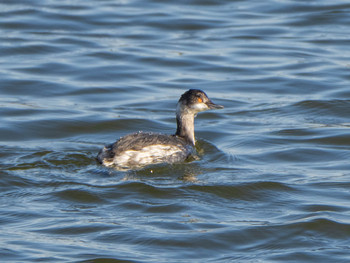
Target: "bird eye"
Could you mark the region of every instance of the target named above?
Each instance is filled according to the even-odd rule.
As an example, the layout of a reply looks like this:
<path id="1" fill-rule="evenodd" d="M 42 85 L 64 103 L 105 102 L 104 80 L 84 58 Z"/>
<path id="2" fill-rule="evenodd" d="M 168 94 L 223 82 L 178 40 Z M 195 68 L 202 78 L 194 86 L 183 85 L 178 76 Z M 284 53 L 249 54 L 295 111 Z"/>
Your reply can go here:
<path id="1" fill-rule="evenodd" d="M 202 98 L 197 98 L 197 102 L 200 103 L 204 102 L 203 101 Z"/>

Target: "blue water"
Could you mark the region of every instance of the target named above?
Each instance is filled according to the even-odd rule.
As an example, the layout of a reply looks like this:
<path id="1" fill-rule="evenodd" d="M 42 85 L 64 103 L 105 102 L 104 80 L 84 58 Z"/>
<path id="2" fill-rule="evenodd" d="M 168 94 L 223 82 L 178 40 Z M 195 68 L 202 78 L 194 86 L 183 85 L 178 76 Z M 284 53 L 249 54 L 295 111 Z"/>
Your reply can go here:
<path id="1" fill-rule="evenodd" d="M 33 1 L 1 1 L 0 6 L 0 157 L 0 259 L 5 262 L 307 262 L 350 262 L 350 248 L 350 120 L 350 34 L 350 3 L 346 1 L 272 1 L 179 1 L 173 2 L 128 0 L 112 1 L 53 0 Z M 199 160 L 173 165 L 151 166 L 138 171 L 122 172 L 100 166 L 94 159 L 101 148 L 126 134 L 140 130 L 173 134 L 176 128 L 174 108 L 180 95 L 190 88 L 202 88 L 214 102 L 225 106 L 224 110 L 201 113 L 196 119 L 196 135 Z"/>

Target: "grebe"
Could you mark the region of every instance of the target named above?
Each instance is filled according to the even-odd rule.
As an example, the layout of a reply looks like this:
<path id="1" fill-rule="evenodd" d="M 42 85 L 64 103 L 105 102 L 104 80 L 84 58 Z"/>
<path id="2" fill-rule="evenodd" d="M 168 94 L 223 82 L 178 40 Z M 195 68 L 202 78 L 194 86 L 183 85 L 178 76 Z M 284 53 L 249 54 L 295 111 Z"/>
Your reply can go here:
<path id="1" fill-rule="evenodd" d="M 169 135 L 154 133 L 139 132 L 127 135 L 121 138 L 116 142 L 110 145 L 105 146 L 99 153 L 97 157 L 98 161 L 102 164 L 109 167 L 114 167 L 120 170 L 126 170 L 140 168 L 150 164 L 171 163 L 182 162 L 195 152 L 194 117 L 200 112 L 212 109 L 221 109 L 225 107 L 215 104 L 211 101 L 203 91 L 196 89 L 190 89 L 181 96 L 177 104 L 176 112 L 177 128 L 175 135 Z"/>

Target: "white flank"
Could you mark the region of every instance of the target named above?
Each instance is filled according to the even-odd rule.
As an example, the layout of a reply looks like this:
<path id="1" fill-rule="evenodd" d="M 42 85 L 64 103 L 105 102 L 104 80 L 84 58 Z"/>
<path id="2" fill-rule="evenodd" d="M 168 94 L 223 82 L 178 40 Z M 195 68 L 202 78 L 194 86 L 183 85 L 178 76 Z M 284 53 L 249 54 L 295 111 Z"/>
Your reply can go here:
<path id="1" fill-rule="evenodd" d="M 173 155 L 176 153 L 181 152 L 180 148 L 176 146 L 160 145 L 152 145 L 145 147 L 138 151 L 130 150 L 124 152 L 120 155 L 115 157 L 115 161 L 117 165 L 124 166 L 128 165 L 129 162 L 138 163 L 138 165 L 144 165 L 148 164 L 161 162 L 168 157 Z"/>

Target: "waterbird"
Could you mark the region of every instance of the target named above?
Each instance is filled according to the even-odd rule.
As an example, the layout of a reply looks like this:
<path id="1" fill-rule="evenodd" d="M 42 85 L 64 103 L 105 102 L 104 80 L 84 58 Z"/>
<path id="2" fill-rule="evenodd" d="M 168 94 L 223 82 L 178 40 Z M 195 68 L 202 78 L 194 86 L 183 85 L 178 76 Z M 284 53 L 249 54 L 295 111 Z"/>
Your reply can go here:
<path id="1" fill-rule="evenodd" d="M 176 115 L 177 127 L 175 135 L 169 135 L 157 133 L 145 132 L 136 132 L 122 137 L 114 143 L 107 145 L 98 153 L 97 160 L 103 165 L 109 167 L 114 167 L 120 170 L 138 169 L 151 164 L 170 163 L 176 163 L 184 161 L 196 152 L 195 146 L 194 119 L 199 112 L 214 109 L 223 109 L 223 105 L 214 104 L 208 97 L 204 91 L 197 89 L 190 89 L 180 96 L 176 109 Z"/>

